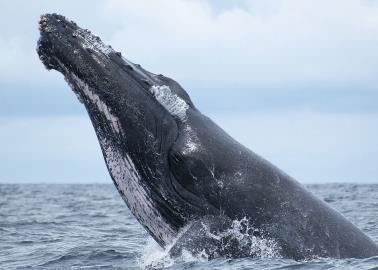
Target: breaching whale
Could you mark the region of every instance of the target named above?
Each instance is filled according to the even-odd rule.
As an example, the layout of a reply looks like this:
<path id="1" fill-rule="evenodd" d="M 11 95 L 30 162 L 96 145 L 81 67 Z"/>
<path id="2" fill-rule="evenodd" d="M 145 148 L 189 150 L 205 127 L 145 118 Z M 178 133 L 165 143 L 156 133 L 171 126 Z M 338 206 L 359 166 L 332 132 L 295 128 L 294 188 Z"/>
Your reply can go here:
<path id="1" fill-rule="evenodd" d="M 87 110 L 100 144 L 108 170 L 119 193 L 135 217 L 162 247 L 170 246 L 176 238 L 180 238 L 172 248 L 172 254 L 179 254 L 184 248 L 199 252 L 205 250 L 212 257 L 220 256 L 233 257 L 253 256 L 252 248 L 244 243 L 254 245 L 249 239 L 242 244 L 225 233 L 238 221 L 244 236 L 249 234 L 254 239 L 264 239 L 276 247 L 280 256 L 299 260 L 316 257 L 361 258 L 378 255 L 378 246 L 360 230 L 331 207 L 308 191 L 298 182 L 270 163 L 236 141 L 197 109 L 184 89 L 175 81 L 162 75 L 156 75 L 131 62 L 87 30 L 82 29 L 61 15 L 49 14 L 40 17 L 40 36 L 37 51 L 41 60 L 47 68 L 59 71 Z"/>

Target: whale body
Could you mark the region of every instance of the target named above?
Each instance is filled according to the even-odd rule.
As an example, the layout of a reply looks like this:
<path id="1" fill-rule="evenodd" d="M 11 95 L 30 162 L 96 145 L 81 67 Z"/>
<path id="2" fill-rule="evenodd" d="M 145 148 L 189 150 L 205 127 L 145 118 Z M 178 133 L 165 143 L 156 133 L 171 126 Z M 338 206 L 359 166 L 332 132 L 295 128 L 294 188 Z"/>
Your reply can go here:
<path id="1" fill-rule="evenodd" d="M 62 16 L 55 14 L 45 14 L 40 19 L 40 37 L 37 50 L 41 60 L 47 68 L 59 71 L 87 110 L 97 136 L 110 175 L 119 193 L 137 220 L 163 248 L 176 243 L 172 248 L 172 254 L 179 254 L 184 248 L 199 253 L 204 250 L 212 257 L 228 257 L 258 256 L 258 252 L 253 247 L 256 239 L 274 248 L 279 256 L 298 260 L 316 257 L 361 258 L 378 255 L 378 246 L 364 233 L 326 203 L 316 197 L 294 179 L 272 164 L 236 141 L 216 124 L 197 109 L 186 92 L 176 81 L 160 74 L 152 73 L 126 59 L 118 52 L 103 43 L 101 39 Z M 242 243 L 229 233 L 231 228 L 235 229 L 235 221 L 238 221 L 238 230 L 244 237 Z"/>

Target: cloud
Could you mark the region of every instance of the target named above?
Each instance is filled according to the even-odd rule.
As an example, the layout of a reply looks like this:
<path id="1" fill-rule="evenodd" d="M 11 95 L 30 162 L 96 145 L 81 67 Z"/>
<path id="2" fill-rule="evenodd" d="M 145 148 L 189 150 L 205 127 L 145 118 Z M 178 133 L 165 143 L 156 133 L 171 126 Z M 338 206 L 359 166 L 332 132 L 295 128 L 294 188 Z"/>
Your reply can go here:
<path id="1" fill-rule="evenodd" d="M 346 81 L 357 82 L 376 81 L 375 69 L 378 63 L 376 48 L 378 44 L 378 6 L 364 1 L 352 0 L 324 1 L 303 1 L 299 0 L 285 1 L 274 0 L 262 1 L 245 1 L 243 5 L 216 12 L 211 3 L 206 1 L 175 1 L 163 0 L 158 2 L 145 0 L 134 1 L 108 0 L 102 14 L 115 21 L 118 26 L 110 41 L 129 55 L 154 70 L 165 72 L 183 80 L 280 84 L 300 82 L 341 82 Z"/>
<path id="2" fill-rule="evenodd" d="M 35 53 L 36 41 L 38 37 L 37 24 L 38 17 L 41 13 L 50 12 L 61 13 L 99 34 L 109 43 L 123 52 L 128 57 L 156 72 L 161 72 L 174 77 L 183 82 L 223 83 L 279 85 L 284 89 L 286 84 L 321 82 L 327 83 L 350 82 L 357 84 L 376 84 L 376 68 L 378 64 L 378 55 L 376 51 L 378 44 L 378 6 L 374 1 L 358 0 L 313 1 L 293 0 L 270 0 L 262 1 L 250 0 L 230 2 L 222 1 L 174 0 L 141 0 L 73 1 L 59 2 L 47 0 L 36 3 L 16 2 L 24 7 L 21 11 L 17 4 L 0 4 L 3 15 L 0 20 L 5 29 L 0 35 L 0 80 L 7 81 L 16 79 L 35 82 L 56 81 L 56 74 L 52 75 L 45 73 Z"/>

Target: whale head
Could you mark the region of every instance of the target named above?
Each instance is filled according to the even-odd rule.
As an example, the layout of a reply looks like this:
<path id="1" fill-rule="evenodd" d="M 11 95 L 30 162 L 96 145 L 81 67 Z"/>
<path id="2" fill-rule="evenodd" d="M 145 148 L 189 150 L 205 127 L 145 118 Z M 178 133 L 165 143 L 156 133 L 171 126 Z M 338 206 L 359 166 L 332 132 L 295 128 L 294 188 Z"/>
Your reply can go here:
<path id="1" fill-rule="evenodd" d="M 60 15 L 54 14 L 41 15 L 40 34 L 37 51 L 41 60 L 47 68 L 59 71 L 87 110 L 99 141 L 107 167 L 114 183 L 123 199 L 139 222 L 147 229 L 157 242 L 164 246 L 171 241 L 190 218 L 198 212 L 177 190 L 170 169 L 169 154 L 187 118 L 188 111 L 195 109 L 187 93 L 174 81 L 162 75 L 155 75 L 122 57 L 120 53 L 105 44 L 96 36 Z"/>

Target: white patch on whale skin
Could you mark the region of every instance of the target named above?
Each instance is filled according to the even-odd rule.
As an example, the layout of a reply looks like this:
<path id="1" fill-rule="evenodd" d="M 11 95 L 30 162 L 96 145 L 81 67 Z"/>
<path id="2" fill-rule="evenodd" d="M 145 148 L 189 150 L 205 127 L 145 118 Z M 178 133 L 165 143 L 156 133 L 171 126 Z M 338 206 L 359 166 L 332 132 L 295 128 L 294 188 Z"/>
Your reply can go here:
<path id="1" fill-rule="evenodd" d="M 158 102 L 174 117 L 178 118 L 180 120 L 184 123 L 187 121 L 187 110 L 189 109 L 189 105 L 186 101 L 176 94 L 172 92 L 169 86 L 164 85 L 158 86 L 160 85 L 153 85 L 150 89 L 150 91 Z M 196 133 L 191 127 L 190 125 L 185 124 L 184 129 L 187 135 L 185 139 L 185 144 L 183 148 L 183 153 L 186 154 L 192 153 L 197 151 L 200 144 L 200 142 Z"/>
<path id="2" fill-rule="evenodd" d="M 149 191 L 145 187 L 141 181 L 141 177 L 129 155 L 120 153 L 117 148 L 112 146 L 112 145 L 108 140 L 103 138 L 100 143 L 104 152 L 104 155 L 109 171 L 117 185 L 118 190 L 131 211 L 138 221 L 156 236 L 161 239 L 166 243 L 171 242 L 176 234 L 176 232 L 170 225 L 166 223 L 154 204 L 149 195 Z"/>
<path id="3" fill-rule="evenodd" d="M 83 29 L 78 29 L 73 32 L 73 36 L 78 36 L 82 37 L 84 41 L 82 44 L 84 48 L 103 53 L 104 55 L 108 55 L 112 52 L 114 52 L 114 51 L 110 46 L 106 45 L 101 41 L 99 37 L 97 37 L 92 34 L 87 30 Z"/>
<path id="4" fill-rule="evenodd" d="M 92 91 L 88 85 L 74 74 L 70 72 L 70 76 L 72 80 L 74 80 L 75 84 L 81 91 L 85 96 L 91 103 L 96 105 L 99 111 L 104 115 L 107 120 L 111 125 L 111 126 L 116 133 L 123 133 L 121 125 L 119 119 L 111 113 L 111 111 L 103 101 L 101 100 L 99 96 Z"/>
<path id="5" fill-rule="evenodd" d="M 77 91 L 81 91 L 81 92 L 91 103 L 96 105 L 98 110 L 102 113 L 110 124 L 112 128 L 115 132 L 119 134 L 119 133 L 124 134 L 120 123 L 119 118 L 112 114 L 110 109 L 90 87 L 86 83 L 73 73 L 69 71 L 69 69 L 58 59 L 54 59 L 57 61 L 61 68 L 65 70 L 64 75 L 65 73 L 65 80 L 73 90 L 73 91 L 81 103 L 83 103 L 83 97 L 78 94 Z"/>
<path id="6" fill-rule="evenodd" d="M 164 85 L 161 86 L 155 85 L 150 88 L 150 92 L 153 94 L 156 99 L 171 115 L 176 117 L 180 119 L 181 121 L 185 122 L 186 118 L 187 118 L 186 111 L 188 110 L 189 106 L 186 101 L 171 91 L 171 90 L 168 86 Z"/>
<path id="7" fill-rule="evenodd" d="M 183 154 L 188 154 L 196 152 L 198 150 L 200 143 L 200 141 L 197 135 L 190 125 L 185 125 L 184 129 L 186 134 L 185 143 L 183 149 Z"/>

